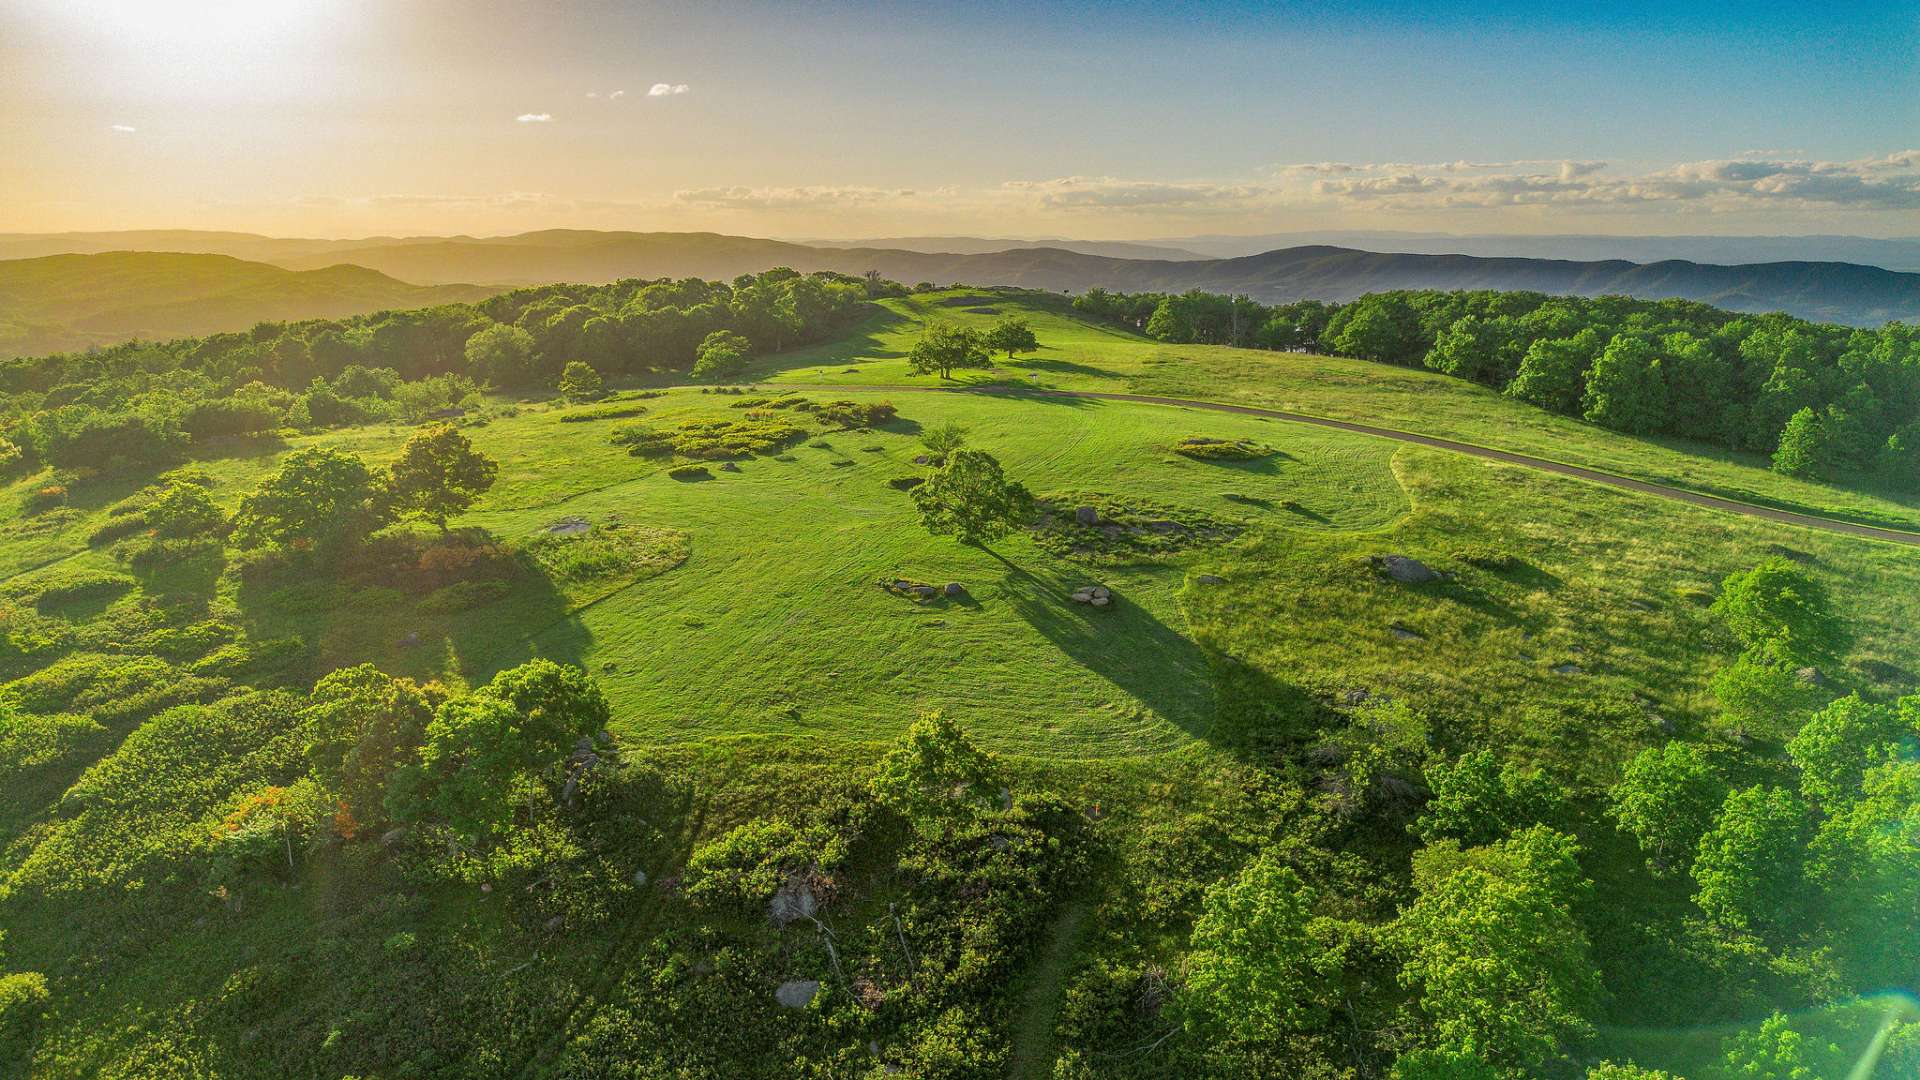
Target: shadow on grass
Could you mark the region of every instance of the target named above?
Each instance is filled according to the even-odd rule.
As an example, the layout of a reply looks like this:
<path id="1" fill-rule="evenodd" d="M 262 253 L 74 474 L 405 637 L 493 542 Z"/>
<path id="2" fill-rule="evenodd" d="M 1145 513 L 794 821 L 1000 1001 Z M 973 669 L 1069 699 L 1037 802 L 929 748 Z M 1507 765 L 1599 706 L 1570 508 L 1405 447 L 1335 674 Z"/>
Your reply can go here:
<path id="1" fill-rule="evenodd" d="M 399 576 L 343 572 L 308 558 L 289 558 L 267 572 L 246 575 L 234 594 L 242 624 L 253 641 L 294 636 L 306 644 L 314 678 L 337 668 L 371 661 L 386 673 L 425 680 L 453 673 L 473 684 L 485 682 L 497 672 L 539 657 L 582 667 L 590 635 L 575 616 L 579 608 L 535 561 L 516 551 L 507 578 L 455 582 L 438 590 L 413 585 L 404 569 Z M 470 585 L 487 586 L 487 580 L 497 580 L 504 592 L 463 604 L 457 591 Z"/>
<path id="2" fill-rule="evenodd" d="M 1009 365 L 1050 374 L 1071 375 L 1111 379 L 1124 379 L 1123 373 L 1110 369 L 1070 360 L 1040 359 L 1029 358 L 1010 361 Z"/>
<path id="3" fill-rule="evenodd" d="M 1111 606 L 1098 608 L 1072 600 L 1072 590 L 1091 581 L 1065 580 L 1051 573 L 1035 574 L 991 550 L 987 551 L 1006 568 L 1000 583 L 1013 610 L 1072 661 L 1101 677 L 1181 729 L 1198 738 L 1213 738 L 1215 728 L 1206 657 L 1195 643 L 1116 591 Z"/>

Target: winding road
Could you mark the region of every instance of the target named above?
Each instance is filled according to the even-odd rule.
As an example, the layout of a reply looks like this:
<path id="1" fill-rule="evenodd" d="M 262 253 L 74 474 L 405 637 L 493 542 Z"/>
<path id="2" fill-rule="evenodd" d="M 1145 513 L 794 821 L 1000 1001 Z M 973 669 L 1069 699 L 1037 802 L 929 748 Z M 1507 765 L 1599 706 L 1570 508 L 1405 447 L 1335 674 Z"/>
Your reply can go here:
<path id="1" fill-rule="evenodd" d="M 1652 496 L 1776 522 L 1912 546 L 1920 547 L 1920 533 L 1873 526 L 1752 504 L 1532 456 L 1412 432 L 1260 407 L 1202 400 L 1118 392 L 1066 390 L 997 386 L 951 386 L 766 383 L 756 388 L 774 392 L 796 390 L 819 392 L 871 391 L 893 393 L 964 393 L 1019 397 L 1065 397 L 1174 406 L 1261 417 L 1328 428 L 1426 446 L 1581 479 Z"/>

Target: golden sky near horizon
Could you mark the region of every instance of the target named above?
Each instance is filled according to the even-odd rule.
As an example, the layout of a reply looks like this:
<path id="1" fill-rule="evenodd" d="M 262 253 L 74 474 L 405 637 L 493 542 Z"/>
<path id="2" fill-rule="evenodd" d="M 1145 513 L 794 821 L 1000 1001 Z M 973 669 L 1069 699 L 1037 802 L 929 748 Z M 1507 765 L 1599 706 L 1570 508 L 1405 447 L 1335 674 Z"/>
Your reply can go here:
<path id="1" fill-rule="evenodd" d="M 1380 4 L 1282 15 L 1276 5 L 1226 5 L 1180 19 L 1139 4 L 977 5 L 510 3 L 495 0 L 0 0 L 0 231 L 199 227 L 316 236 L 462 232 L 492 234 L 561 226 L 718 231 L 807 238 L 963 233 L 1127 238 L 1339 228 L 1514 232 L 1830 232 L 1920 235 L 1920 99 L 1913 19 L 1827 17 L 1842 45 L 1871 41 L 1872 54 L 1802 45 L 1784 72 L 1774 44 L 1701 21 L 1652 37 L 1628 24 L 1448 19 L 1444 4 L 1413 21 Z"/>

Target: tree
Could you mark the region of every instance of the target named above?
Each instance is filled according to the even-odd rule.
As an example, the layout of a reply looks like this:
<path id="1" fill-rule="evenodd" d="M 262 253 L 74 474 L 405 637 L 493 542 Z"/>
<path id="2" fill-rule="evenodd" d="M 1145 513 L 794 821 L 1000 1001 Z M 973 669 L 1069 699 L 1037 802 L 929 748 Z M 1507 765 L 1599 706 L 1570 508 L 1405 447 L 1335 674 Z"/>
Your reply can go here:
<path id="1" fill-rule="evenodd" d="M 1434 370 L 1499 387 L 1511 378 L 1518 360 L 1514 321 L 1504 317 L 1489 319 L 1468 315 L 1454 322 L 1439 335 L 1425 359 L 1426 366 Z"/>
<path id="2" fill-rule="evenodd" d="M 1621 780 L 1610 790 L 1608 813 L 1620 829 L 1634 838 L 1657 875 L 1684 870 L 1726 796 L 1721 775 L 1697 744 L 1673 741 L 1662 747 L 1644 749 L 1627 764 Z"/>
<path id="3" fill-rule="evenodd" d="M 1033 515 L 1033 499 L 1024 486 L 1006 478 L 998 461 L 983 451 L 960 449 L 949 452 L 943 465 L 911 493 L 926 528 L 935 535 L 951 535 L 961 543 L 979 547 L 1024 525 Z"/>
<path id="4" fill-rule="evenodd" d="M 1920 923 L 1920 807 L 1920 761 L 1889 760 L 1869 768 L 1860 779 L 1858 792 L 1848 803 L 1830 808 L 1809 846 L 1807 878 L 1821 900 L 1820 911 L 1831 945 L 1855 986 L 1862 990 L 1911 985 L 1920 966 L 1920 936 L 1913 931 Z"/>
<path id="5" fill-rule="evenodd" d="M 1450 837 L 1470 846 L 1489 843 L 1528 825 L 1541 824 L 1558 816 L 1561 802 L 1560 788 L 1540 771 L 1503 761 L 1491 750 L 1468 752 L 1451 765 L 1437 764 L 1427 769 L 1427 779 L 1433 795 L 1413 829 L 1425 841 Z"/>
<path id="6" fill-rule="evenodd" d="M 1394 1062 L 1390 1075 L 1391 1080 L 1502 1080 L 1503 1074 L 1474 1052 L 1463 1050 L 1422 1049 L 1403 1054 Z"/>
<path id="7" fill-rule="evenodd" d="M 1665 423 L 1667 412 L 1666 391 L 1658 348 L 1645 337 L 1620 333 L 1612 339 L 1593 364 L 1587 375 L 1582 414 L 1586 420 L 1616 430 L 1637 434 L 1655 431 Z"/>
<path id="8" fill-rule="evenodd" d="M 218 529 L 225 523 L 226 517 L 202 485 L 184 480 L 174 480 L 167 485 L 144 512 L 144 519 L 160 538 L 176 539 L 206 534 Z"/>
<path id="9" fill-rule="evenodd" d="M 531 334 L 520 327 L 494 324 L 475 333 L 467 339 L 463 350 L 464 358 L 473 376 L 483 382 L 504 387 L 527 385 L 533 379 L 535 341 Z"/>
<path id="10" fill-rule="evenodd" d="M 1327 328 L 1327 343 L 1335 353 L 1380 362 L 1406 365 L 1418 362 L 1431 344 L 1421 329 L 1419 312 L 1402 296 L 1393 294 L 1371 294 L 1345 306 L 1333 317 Z"/>
<path id="11" fill-rule="evenodd" d="M 1585 1080 L 1676 1080 L 1671 1074 L 1664 1071 L 1645 1068 L 1631 1063 L 1616 1063 L 1609 1060 L 1590 1067 L 1585 1074 Z"/>
<path id="12" fill-rule="evenodd" d="M 965 445 L 968 428 L 956 421 L 948 421 L 936 426 L 923 429 L 919 439 L 936 464 L 944 463 L 947 456 Z"/>
<path id="13" fill-rule="evenodd" d="M 1566 415 L 1578 414 L 1588 370 L 1603 347 L 1603 340 L 1596 330 L 1587 327 L 1569 338 L 1535 340 L 1522 357 L 1517 373 L 1504 392 L 1509 396 Z"/>
<path id="14" fill-rule="evenodd" d="M 1781 663 L 1813 663 L 1832 658 L 1844 645 L 1845 635 L 1824 586 L 1807 571 L 1784 557 L 1775 555 L 1749 570 L 1728 575 L 1711 610 L 1745 646 Z"/>
<path id="15" fill-rule="evenodd" d="M 334 670 L 316 683 L 304 716 L 306 748 L 312 775 L 338 802 L 345 831 L 376 827 L 388 819 L 386 800 L 393 775 L 414 761 L 436 707 L 446 696 L 436 688 L 421 688 L 410 681 L 387 676 L 371 664 Z"/>
<path id="16" fill-rule="evenodd" d="M 1428 846 L 1415 856 L 1416 900 L 1396 921 L 1391 935 L 1404 957 L 1401 982 L 1417 989 L 1419 1008 L 1429 1020 L 1430 1041 L 1436 1049 L 1474 1052 L 1496 1067 L 1528 1071 L 1572 1043 L 1591 1037 L 1593 1027 L 1587 1016 L 1599 998 L 1599 981 L 1587 938 L 1572 911 L 1592 889 L 1577 864 L 1578 845 L 1571 837 L 1539 825 L 1485 847 L 1462 850 L 1451 840 Z"/>
<path id="17" fill-rule="evenodd" d="M 493 485 L 499 469 L 495 461 L 474 449 L 469 439 L 450 424 L 439 424 L 416 432 L 404 446 L 391 471 L 390 485 L 395 508 L 402 512 L 413 513 L 435 523 L 443 533 L 447 530 L 447 518 L 466 509 Z"/>
<path id="18" fill-rule="evenodd" d="M 392 520 L 386 489 L 379 476 L 356 456 L 328 448 L 311 448 L 290 453 L 277 473 L 243 499 L 235 518 L 234 542 L 243 549 L 268 545 L 309 546 L 330 554 L 357 543 Z"/>
<path id="19" fill-rule="evenodd" d="M 720 330 L 708 334 L 699 344 L 691 374 L 696 379 L 722 379 L 731 377 L 744 368 L 752 353 L 751 342 L 741 334 L 732 331 Z"/>
<path id="20" fill-rule="evenodd" d="M 868 787 L 877 801 L 896 810 L 925 834 L 935 835 L 964 821 L 997 798 L 1002 789 L 1000 767 L 993 756 L 976 748 L 954 720 L 934 711 L 914 723 L 902 739 L 883 756 Z"/>
<path id="21" fill-rule="evenodd" d="M 1802 894 L 1801 868 L 1808 836 L 1809 819 L 1806 805 L 1791 791 L 1758 785 L 1729 793 L 1711 828 L 1700 840 L 1691 873 L 1696 885 L 1695 902 L 1716 924 L 1732 930 L 1778 934 L 1796 921 Z"/>
<path id="22" fill-rule="evenodd" d="M 1314 895 L 1293 870 L 1263 853 L 1232 879 L 1215 884 L 1206 894 L 1192 932 L 1184 999 L 1187 1029 L 1202 1034 L 1219 1034 L 1254 1043 L 1277 1041 L 1291 1032 L 1318 1026 L 1326 1020 L 1333 985 L 1339 979 L 1339 957 L 1315 942 Z"/>
<path id="23" fill-rule="evenodd" d="M 568 363 L 556 388 L 570 401 L 585 401 L 599 398 L 604 392 L 604 383 L 599 373 L 589 364 L 576 360 Z"/>
<path id="24" fill-rule="evenodd" d="M 989 349 L 983 337 L 975 331 L 944 321 L 929 324 L 908 355 L 909 370 L 915 374 L 937 373 L 943 379 L 950 379 L 955 369 L 989 367 Z"/>
<path id="25" fill-rule="evenodd" d="M 1016 317 L 1008 317 L 995 323 L 984 335 L 983 342 L 990 349 L 996 352 L 1004 351 L 1010 361 L 1016 353 L 1038 349 L 1038 341 L 1026 320 Z"/>
<path id="26" fill-rule="evenodd" d="M 1791 416 L 1782 430 L 1772 460 L 1773 471 L 1793 476 L 1824 479 L 1831 478 L 1835 471 L 1834 432 L 1825 414 L 1810 407 L 1803 407 Z"/>
<path id="27" fill-rule="evenodd" d="M 1905 492 L 1920 492 L 1920 420 L 1916 420 L 1892 433 L 1880 451 L 1878 466 L 1880 477 L 1897 490 Z"/>
<path id="28" fill-rule="evenodd" d="M 1901 741 L 1919 736 L 1914 723 L 1920 720 L 1920 695 L 1909 696 L 1896 707 L 1866 702 L 1856 694 L 1834 701 L 1811 716 L 1787 745 L 1787 752 L 1801 773 L 1800 790 L 1808 802 L 1830 813 L 1859 795 L 1864 776 L 1872 766 L 1900 755 Z"/>
<path id="29" fill-rule="evenodd" d="M 1835 1044 L 1809 1038 L 1793 1028 L 1787 1016 L 1776 1011 L 1755 1031 L 1741 1031 L 1727 1038 L 1722 1044 L 1723 1058 L 1719 1067 L 1709 1075 L 1712 1080 L 1825 1080 L 1848 1075 L 1854 1062 Z"/>
<path id="30" fill-rule="evenodd" d="M 592 739 L 604 730 L 609 714 L 604 698 L 582 670 L 539 659 L 500 673 L 485 687 L 441 704 L 428 724 L 416 765 L 398 781 L 398 796 L 389 801 L 409 817 L 432 817 L 443 821 L 460 834 L 483 843 L 511 823 L 515 785 L 549 782 L 581 740 Z"/>

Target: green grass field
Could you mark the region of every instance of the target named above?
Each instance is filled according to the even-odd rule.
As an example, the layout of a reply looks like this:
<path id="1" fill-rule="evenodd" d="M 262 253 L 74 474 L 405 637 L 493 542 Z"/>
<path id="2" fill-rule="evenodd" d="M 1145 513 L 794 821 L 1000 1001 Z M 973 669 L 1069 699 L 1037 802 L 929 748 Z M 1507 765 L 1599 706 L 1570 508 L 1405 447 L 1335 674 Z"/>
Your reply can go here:
<path id="1" fill-rule="evenodd" d="M 1248 402 L 1441 434 L 1752 499 L 1888 521 L 1920 522 L 1920 508 L 1775 477 L 1752 464 L 1634 440 L 1553 418 L 1437 375 L 1327 358 L 1160 345 L 1005 297 L 966 293 L 894 300 L 848 342 L 767 359 L 755 374 L 776 383 L 845 383 L 832 394 L 893 401 L 899 417 L 873 430 L 829 430 L 690 481 L 609 441 L 620 421 L 567 422 L 582 406 L 494 402 L 463 430 L 502 466 L 498 484 L 457 524 L 517 550 L 537 550 L 552 525 L 581 518 L 592 541 L 623 544 L 615 571 L 530 573 L 460 609 L 410 587 L 239 575 L 203 561 L 75 601 L 37 601 L 48 584 L 128 572 L 89 537 L 137 483 L 96 485 L 65 508 L 0 523 L 0 579 L 11 627 L 69 636 L 67 650 L 134 662 L 158 628 L 217 622 L 247 641 L 298 640 L 295 685 L 348 663 L 470 686 L 535 655 L 585 666 L 603 687 L 630 754 L 700 777 L 692 805 L 661 811 L 646 851 L 657 876 L 701 839 L 854 773 L 925 711 L 942 710 L 1025 777 L 1057 788 L 1095 820 L 1116 866 L 1158 866 L 1189 843 L 1230 851 L 1267 832 L 1326 830 L 1304 791 L 1268 777 L 1244 752 L 1249 732 L 1308 739 L 1333 709 L 1364 697 L 1398 700 L 1433 718 L 1432 745 L 1442 757 L 1483 745 L 1544 768 L 1576 798 L 1603 898 L 1630 896 L 1640 861 L 1590 811 L 1625 759 L 1676 734 L 1739 752 L 1706 687 L 1732 650 L 1705 609 L 1722 577 L 1776 553 L 1802 561 L 1833 592 L 1854 642 L 1831 682 L 1885 697 L 1920 683 L 1920 558 L 1895 545 L 1776 525 L 1417 446 L 1257 418 L 1146 404 L 963 394 L 892 394 L 866 386 L 910 382 L 900 355 L 925 317 L 1027 313 L 1044 346 L 1036 356 L 972 378 Z M 6 967 L 47 972 L 57 995 L 38 1075 L 270 1075 L 252 1049 L 269 1031 L 311 1050 L 315 1075 L 339 1065 L 340 1040 L 377 1040 L 407 1027 L 407 999 L 469 1056 L 442 1064 L 470 1074 L 563 1075 L 624 1010 L 645 1007 L 648 935 L 697 923 L 649 893 L 602 939 L 544 936 L 469 889 L 419 892 L 358 847 L 324 852 L 311 879 L 253 901 L 168 908 L 162 934 L 131 925 L 73 927 L 168 883 L 48 878 L 50 860 L 81 834 L 61 795 L 91 766 L 110 767 L 150 714 L 135 709 L 53 727 L 0 778 L 0 874 L 35 884 L 0 889 Z M 920 472 L 918 431 L 952 421 L 1065 518 L 1092 505 L 1121 526 L 1009 537 L 984 551 L 927 535 L 895 479 Z M 1087 949 L 1111 948 L 1140 902 L 1096 886 L 1052 920 L 1002 1024 L 1022 1075 L 1049 1076 L 1058 999 Z M 194 465 L 229 510 L 291 449 L 323 444 L 390 461 L 408 430 L 379 427 L 328 433 Z M 1405 836 L 1364 838 L 1319 869 L 1353 887 L 1353 910 L 1378 915 L 1406 895 Z M 644 400 L 646 424 L 738 415 L 735 396 L 681 388 Z M 1193 435 L 1253 441 L 1273 453 L 1250 461 L 1192 461 L 1168 448 Z M 483 1046 L 462 1039 L 458 993 L 523 1026 Z M 1179 916 L 1125 939 L 1140 961 L 1178 965 Z M 1369 556 L 1413 555 L 1450 576 L 1418 587 L 1384 581 Z M 1742 731 L 1756 776 L 1778 772 L 1782 726 Z M 963 584 L 964 596 L 921 604 L 879 586 L 889 580 Z M 23 693 L 51 653 L 14 653 L 0 693 Z M 1165 885 L 1188 915 L 1212 865 L 1201 860 Z M 382 945 L 401 930 L 435 940 L 436 968 Z M 1072 589 L 1099 582 L 1115 592 L 1108 609 L 1073 603 Z M 348 973 L 331 980 L 281 970 L 318 957 Z M 28 477 L 0 493 L 0 506 L 22 506 L 37 482 Z M 1610 981 L 1632 980 L 1631 961 L 1599 950 Z M 205 657 L 173 656 L 176 676 Z"/>

